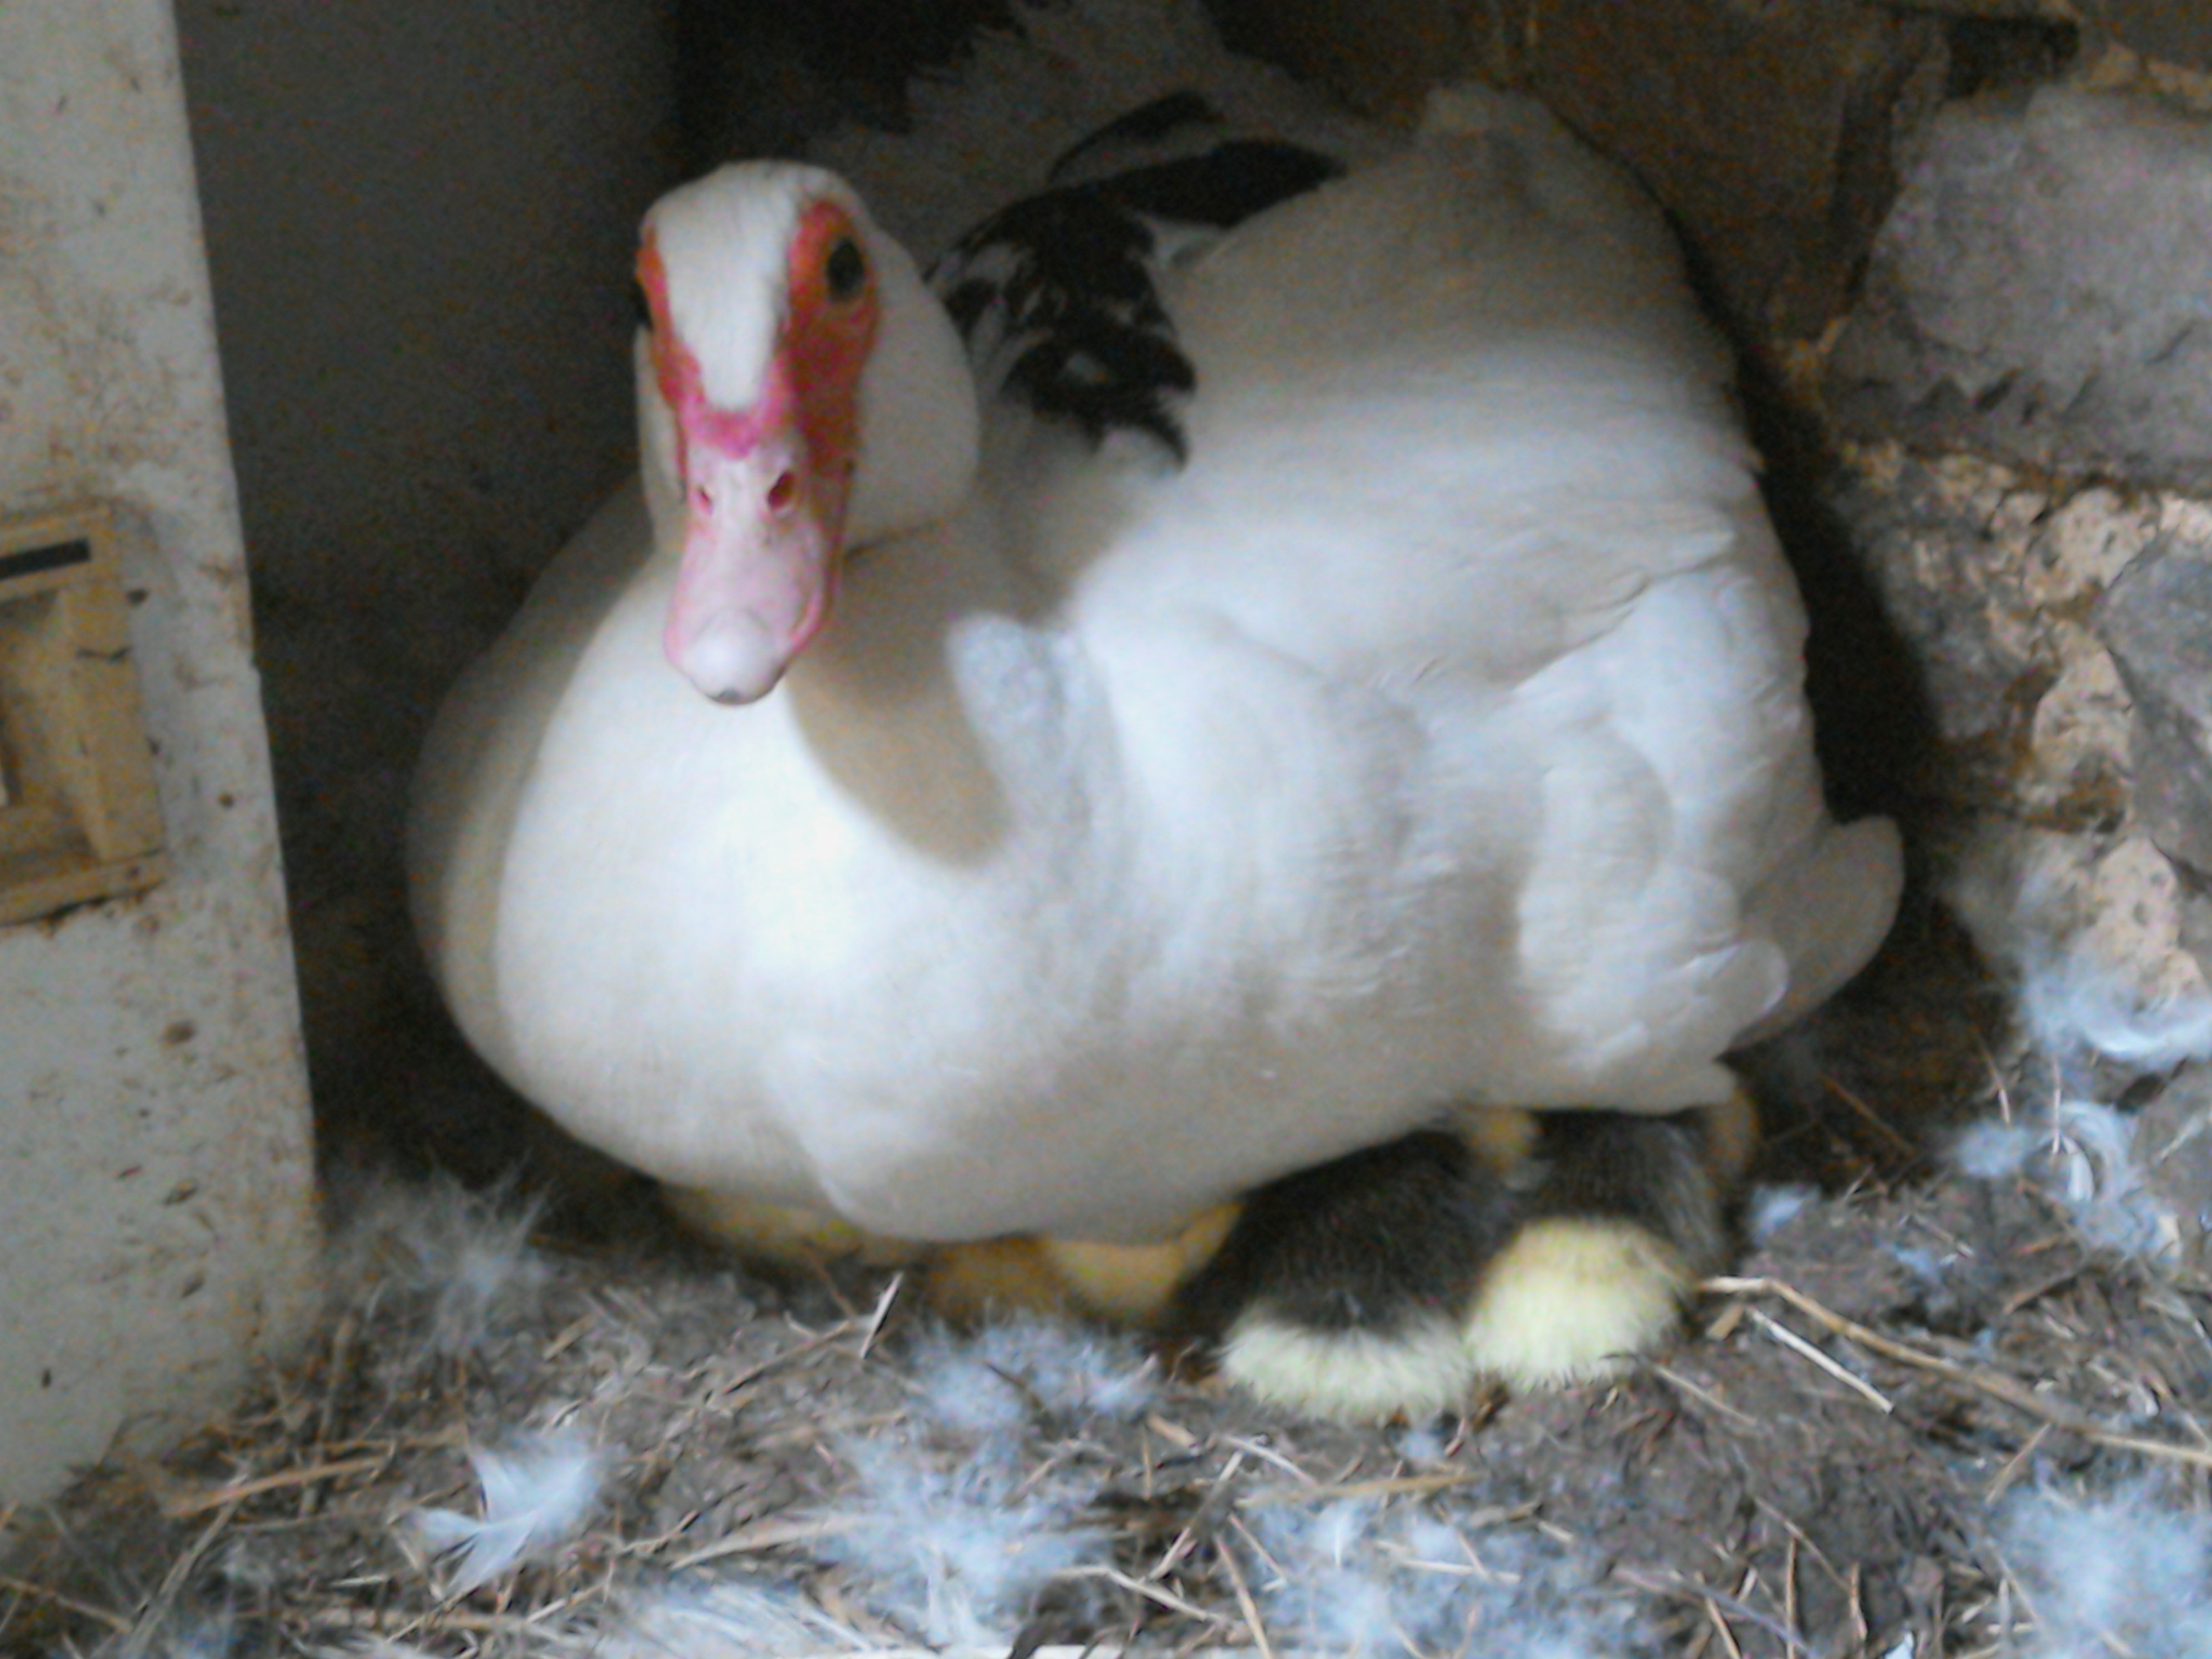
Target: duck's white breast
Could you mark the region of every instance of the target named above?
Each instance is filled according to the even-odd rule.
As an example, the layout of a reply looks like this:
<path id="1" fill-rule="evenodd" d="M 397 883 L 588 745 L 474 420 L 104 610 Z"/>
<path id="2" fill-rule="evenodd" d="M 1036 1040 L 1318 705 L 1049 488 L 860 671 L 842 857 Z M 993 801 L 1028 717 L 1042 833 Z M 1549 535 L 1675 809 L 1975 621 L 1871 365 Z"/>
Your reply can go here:
<path id="1" fill-rule="evenodd" d="M 556 688 L 545 669 L 557 611 L 526 619 L 502 651 L 532 664 L 545 704 L 526 758 L 514 751 L 517 708 L 471 763 L 441 734 L 440 767 L 507 783 L 460 785 L 485 833 L 441 832 L 427 805 L 419 867 L 438 868 L 437 839 L 454 846 L 442 889 L 467 895 L 428 935 L 463 1024 L 516 1085 L 583 1137 L 670 1179 L 834 1206 L 872 1228 L 913 1235 L 987 1233 L 1035 1225 L 1100 1235 L 1146 1231 L 1255 1177 L 1396 1130 L 1466 1073 L 1463 1000 L 1437 995 L 1436 951 L 1484 961 L 1478 939 L 1436 938 L 1431 888 L 1464 884 L 1422 820 L 1431 743 L 1418 720 L 1380 699 L 1334 687 L 1192 614 L 1168 616 L 1107 673 L 1065 627 L 1013 616 L 988 574 L 964 584 L 958 559 L 933 565 L 926 537 L 861 565 L 842 622 L 784 690 L 743 710 L 709 705 L 659 661 L 659 580 L 634 581 L 570 653 Z"/>

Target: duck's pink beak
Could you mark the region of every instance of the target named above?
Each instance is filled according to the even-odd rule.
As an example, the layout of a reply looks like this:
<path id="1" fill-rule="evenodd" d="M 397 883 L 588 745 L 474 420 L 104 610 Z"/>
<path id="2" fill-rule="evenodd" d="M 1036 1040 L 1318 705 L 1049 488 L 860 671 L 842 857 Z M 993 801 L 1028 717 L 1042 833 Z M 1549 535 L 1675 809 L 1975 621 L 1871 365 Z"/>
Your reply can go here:
<path id="1" fill-rule="evenodd" d="M 686 434 L 686 534 L 680 570 L 662 636 L 666 657 L 702 694 L 721 703 L 744 703 L 766 695 L 827 621 L 835 598 L 844 511 L 844 479 L 817 477 L 799 434 L 788 431 L 769 434 L 742 453 L 731 453 Z"/>
<path id="2" fill-rule="evenodd" d="M 803 213 L 787 253 L 787 310 L 763 378 L 744 407 L 718 407 L 708 396 L 701 365 L 672 318 L 666 276 L 649 221 L 637 271 L 653 318 L 652 354 L 656 382 L 676 425 L 676 462 L 685 495 L 685 532 L 678 576 L 662 635 L 666 658 L 700 692 L 720 703 L 744 703 L 765 696 L 827 623 L 836 595 L 848 500 L 857 461 L 859 384 L 878 321 L 878 301 L 850 213 L 836 200 L 822 200 Z"/>

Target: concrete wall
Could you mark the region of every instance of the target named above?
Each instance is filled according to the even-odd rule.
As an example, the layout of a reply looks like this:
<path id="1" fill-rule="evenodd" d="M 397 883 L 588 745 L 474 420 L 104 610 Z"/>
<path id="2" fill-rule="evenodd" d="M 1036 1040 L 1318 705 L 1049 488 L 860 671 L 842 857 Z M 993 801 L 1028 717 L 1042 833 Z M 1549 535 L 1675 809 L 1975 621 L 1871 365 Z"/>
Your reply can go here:
<path id="1" fill-rule="evenodd" d="M 187 1429 L 234 1393 L 253 1358 L 288 1341 L 313 1305 L 317 1255 L 303 1069 L 258 681 L 251 663 L 245 573 L 173 25 L 167 0 L 11 0 L 0 6 L 0 514 L 102 499 L 117 509 L 131 633 L 167 834 L 170 878 L 150 893 L 0 931 L 0 1503 L 39 1497 L 127 1425 L 143 1439 Z"/>

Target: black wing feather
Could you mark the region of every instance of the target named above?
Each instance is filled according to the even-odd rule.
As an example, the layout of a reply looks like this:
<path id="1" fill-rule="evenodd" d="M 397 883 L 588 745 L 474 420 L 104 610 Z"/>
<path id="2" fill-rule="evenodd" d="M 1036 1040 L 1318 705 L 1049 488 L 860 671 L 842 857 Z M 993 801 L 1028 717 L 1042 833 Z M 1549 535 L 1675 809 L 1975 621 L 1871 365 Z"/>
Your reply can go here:
<path id="1" fill-rule="evenodd" d="M 1334 160 L 1279 140 L 1230 139 L 1194 154 L 1051 189 L 996 213 L 965 237 L 933 269 L 931 280 L 966 341 L 981 379 L 1045 417 L 1071 423 L 1096 445 L 1118 429 L 1151 435 L 1180 463 L 1188 452 L 1175 401 L 1195 390 L 1195 373 L 1160 301 L 1156 282 L 1161 228 L 1224 229 L 1342 173 Z M 1133 111 L 1072 149 L 1054 168 L 1055 175 L 1107 144 L 1162 141 L 1173 132 L 1218 118 L 1196 94 L 1176 94 Z"/>

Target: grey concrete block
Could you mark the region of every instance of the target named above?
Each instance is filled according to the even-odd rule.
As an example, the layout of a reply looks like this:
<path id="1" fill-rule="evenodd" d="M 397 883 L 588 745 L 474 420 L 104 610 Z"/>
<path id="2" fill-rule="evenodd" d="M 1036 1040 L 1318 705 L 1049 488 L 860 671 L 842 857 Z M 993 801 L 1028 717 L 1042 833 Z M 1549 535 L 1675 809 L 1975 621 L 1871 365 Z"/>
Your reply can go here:
<path id="1" fill-rule="evenodd" d="M 1923 150 L 1875 245 L 1865 301 L 1839 341 L 1830 368 L 1828 398 L 1845 427 L 2078 473 L 2106 473 L 2201 491 L 2212 487 L 2212 123 L 2141 98 L 2047 87 L 2025 100 L 1982 100 L 1951 106 L 1930 125 Z"/>
<path id="2" fill-rule="evenodd" d="M 2134 704 L 2131 742 L 2136 814 L 2162 851 L 2202 872 L 2212 872 L 2212 549 L 2162 537 L 2124 572 L 2099 609 L 2095 629 L 2111 652 Z"/>
<path id="3" fill-rule="evenodd" d="M 2145 57 L 2194 68 L 2212 68 L 2212 4 L 2204 0 L 2082 0 L 2081 11 L 2087 19 Z"/>
<path id="4" fill-rule="evenodd" d="M 1900 0 L 1900 9 L 1953 18 L 2079 25 L 2117 40 L 2139 54 L 2164 62 L 2198 69 L 2212 67 L 2212 0 Z"/>

